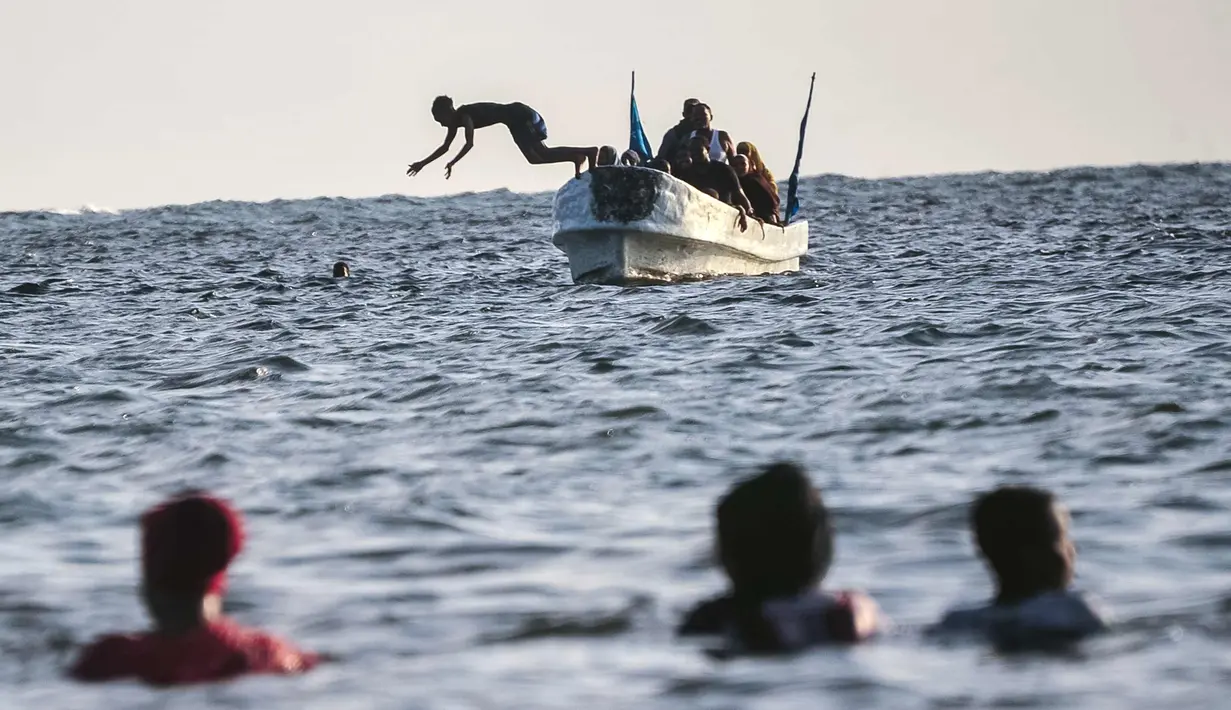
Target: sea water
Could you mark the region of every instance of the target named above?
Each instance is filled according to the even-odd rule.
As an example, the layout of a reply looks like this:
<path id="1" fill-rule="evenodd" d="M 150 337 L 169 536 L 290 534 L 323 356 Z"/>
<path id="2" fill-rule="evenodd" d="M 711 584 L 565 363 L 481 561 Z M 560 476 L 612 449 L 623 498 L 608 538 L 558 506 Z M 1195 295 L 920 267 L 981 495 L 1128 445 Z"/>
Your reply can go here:
<path id="1" fill-rule="evenodd" d="M 802 183 L 812 248 L 796 274 L 629 289 L 572 285 L 565 256 L 551 245 L 551 196 L 499 192 L 430 199 L 401 197 L 203 204 L 128 211 L 0 214 L 0 706 L 7 708 L 689 708 L 1224 707 L 1231 679 L 1231 165 L 1190 165 L 865 181 L 825 175 Z M 860 648 L 825 649 L 787 659 L 718 661 L 672 635 L 682 609 L 724 585 L 712 561 L 712 504 L 732 482 L 777 458 L 804 463 L 836 516 L 837 554 L 830 583 L 870 591 L 897 624 L 889 635 Z M 76 648 L 98 633 L 146 626 L 136 592 L 136 519 L 142 509 L 185 487 L 205 487 L 235 501 L 247 515 L 250 543 L 233 568 L 229 612 L 338 659 L 301 678 L 260 678 L 170 692 L 123 684 L 81 687 L 62 675 Z M 1073 509 L 1079 583 L 1116 613 L 1116 631 L 1061 655 L 1000 655 L 982 644 L 934 642 L 921 632 L 951 604 L 986 599 L 991 587 L 970 543 L 966 508 L 973 495 L 1004 482 L 1047 486 Z M 351 263 L 353 279 L 328 277 L 337 259 Z"/>

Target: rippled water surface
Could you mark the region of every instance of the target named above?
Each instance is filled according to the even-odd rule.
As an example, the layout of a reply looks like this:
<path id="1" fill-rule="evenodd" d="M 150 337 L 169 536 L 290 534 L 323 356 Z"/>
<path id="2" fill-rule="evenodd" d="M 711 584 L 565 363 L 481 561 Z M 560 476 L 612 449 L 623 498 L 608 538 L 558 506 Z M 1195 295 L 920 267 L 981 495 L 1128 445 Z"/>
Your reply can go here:
<path id="1" fill-rule="evenodd" d="M 566 259 L 550 244 L 550 195 L 485 194 L 455 197 L 217 203 L 106 214 L 0 214 L 0 696 L 4 707 L 477 708 L 1157 707 L 1223 707 L 1231 679 L 1231 166 L 1207 165 L 864 181 L 825 176 L 805 182 L 805 205 L 812 217 L 812 249 L 799 274 L 623 290 L 570 284 Z M 836 513 L 840 539 L 832 584 L 867 588 L 899 624 L 893 634 L 860 649 L 819 651 L 788 660 L 716 662 L 670 633 L 683 607 L 723 585 L 709 558 L 712 501 L 735 479 L 776 456 L 805 462 Z M 135 516 L 160 497 L 187 485 L 209 487 L 237 501 L 248 514 L 251 545 L 235 565 L 228 604 L 235 615 L 340 658 L 302 679 L 261 678 L 183 691 L 73 686 L 60 675 L 74 648 L 99 632 L 145 625 L 135 594 Z M 918 631 L 954 601 L 984 598 L 989 586 L 964 529 L 970 496 L 1002 481 L 1051 486 L 1074 510 L 1080 584 L 1102 597 L 1120 619 L 1117 632 L 1063 657 L 1001 657 L 980 646 L 934 644 Z M 334 259 L 352 262 L 353 279 L 327 278 Z"/>

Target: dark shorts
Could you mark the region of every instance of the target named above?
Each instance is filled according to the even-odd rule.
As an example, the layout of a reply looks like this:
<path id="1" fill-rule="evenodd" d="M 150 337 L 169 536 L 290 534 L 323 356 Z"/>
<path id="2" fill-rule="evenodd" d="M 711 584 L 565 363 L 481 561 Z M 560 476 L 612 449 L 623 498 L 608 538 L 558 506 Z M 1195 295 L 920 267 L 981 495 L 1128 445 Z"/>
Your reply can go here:
<path id="1" fill-rule="evenodd" d="M 547 137 L 547 128 L 543 119 L 535 110 L 524 104 L 517 103 L 509 105 L 509 113 L 506 119 L 506 125 L 513 139 L 519 146 L 541 144 Z"/>

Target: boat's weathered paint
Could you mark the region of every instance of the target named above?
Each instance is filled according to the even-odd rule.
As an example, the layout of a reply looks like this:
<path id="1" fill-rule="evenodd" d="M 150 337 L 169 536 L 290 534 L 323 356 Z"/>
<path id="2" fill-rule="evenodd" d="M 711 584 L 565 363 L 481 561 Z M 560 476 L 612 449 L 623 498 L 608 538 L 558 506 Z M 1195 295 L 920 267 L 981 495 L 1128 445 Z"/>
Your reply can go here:
<path id="1" fill-rule="evenodd" d="M 808 248 L 808 223 L 800 221 L 785 228 L 762 224 L 749 218 L 747 231 L 739 230 L 737 210 L 662 172 L 643 168 L 607 167 L 593 169 L 559 189 L 554 202 L 555 233 L 552 242 L 568 255 L 574 282 L 619 285 L 681 281 L 720 275 L 750 275 L 794 271 Z"/>

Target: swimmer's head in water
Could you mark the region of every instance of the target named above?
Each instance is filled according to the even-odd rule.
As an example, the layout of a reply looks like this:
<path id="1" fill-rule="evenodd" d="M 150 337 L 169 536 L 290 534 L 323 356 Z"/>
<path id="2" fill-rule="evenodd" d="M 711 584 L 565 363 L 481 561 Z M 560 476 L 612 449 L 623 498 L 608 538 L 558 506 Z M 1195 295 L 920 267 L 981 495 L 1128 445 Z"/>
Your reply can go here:
<path id="1" fill-rule="evenodd" d="M 744 175 L 749 172 L 750 166 L 747 156 L 743 155 L 734 155 L 728 161 L 737 174 Z"/>
<path id="2" fill-rule="evenodd" d="M 764 599 L 798 594 L 817 584 L 827 573 L 833 554 L 833 536 L 826 509 L 819 494 L 800 467 L 789 463 L 775 463 L 758 475 L 738 484 L 720 500 L 717 510 L 717 543 L 719 556 L 737 595 L 755 599 Z"/>
<path id="3" fill-rule="evenodd" d="M 334 278 L 347 278 L 351 276 L 348 264 L 343 261 L 338 261 L 333 266 L 332 274 Z"/>
<path id="4" fill-rule="evenodd" d="M 190 596 L 220 594 L 225 591 L 227 567 L 243 547 L 244 533 L 241 516 L 227 502 L 202 493 L 185 493 L 151 509 L 141 517 L 141 539 L 143 588 L 163 594 Z"/>
<path id="5" fill-rule="evenodd" d="M 442 95 L 435 98 L 432 105 L 432 112 L 433 118 L 442 124 L 446 124 L 452 117 L 455 111 L 453 101 L 449 96 Z"/>
<path id="6" fill-rule="evenodd" d="M 1006 486 L 982 495 L 976 500 L 971 515 L 971 522 L 977 546 L 998 579 L 1001 601 L 1011 601 L 1044 592 L 1065 589 L 1073 579 L 1076 552 L 1068 534 L 1069 518 L 1067 510 L 1047 491 L 1025 486 Z"/>
<path id="7" fill-rule="evenodd" d="M 616 150 L 613 146 L 605 145 L 599 149 L 597 160 L 597 165 L 602 166 L 611 166 L 616 164 L 618 157 Z"/>

